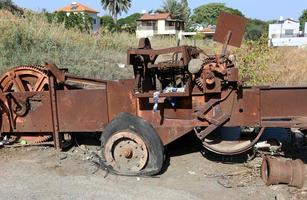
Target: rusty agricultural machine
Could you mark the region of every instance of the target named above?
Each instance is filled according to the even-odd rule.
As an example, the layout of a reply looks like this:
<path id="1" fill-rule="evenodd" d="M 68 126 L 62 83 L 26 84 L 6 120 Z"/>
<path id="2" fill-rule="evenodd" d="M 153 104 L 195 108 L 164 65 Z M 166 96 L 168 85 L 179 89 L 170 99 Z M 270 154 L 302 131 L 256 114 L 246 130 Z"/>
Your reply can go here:
<path id="1" fill-rule="evenodd" d="M 0 78 L 1 124 L 1 137 L 8 142 L 13 142 L 21 138 L 30 143 L 39 143 L 53 138 L 55 148 L 60 149 L 64 147 L 64 134 L 85 133 L 101 134 L 102 156 L 104 164 L 117 173 L 132 175 L 152 175 L 160 172 L 164 159 L 164 146 L 193 130 L 205 148 L 218 154 L 227 155 L 239 154 L 247 151 L 255 145 L 267 127 L 277 127 L 307 129 L 307 87 L 245 87 L 239 79 L 239 72 L 232 59 L 227 52 L 227 45 L 239 47 L 241 43 L 246 21 L 244 18 L 222 13 L 216 30 L 215 41 L 224 43 L 222 53 L 218 55 L 208 55 L 200 49 L 194 46 L 180 46 L 156 50 L 152 49 L 149 39 L 141 39 L 138 48 L 128 50 L 128 64 L 133 67 L 135 78 L 128 80 L 108 81 L 77 77 L 69 74 L 52 63 L 41 66 L 19 66 L 8 71 Z M 221 126 L 226 127 L 252 127 L 248 133 L 239 133 L 237 138 L 230 140 L 221 137 L 215 130 Z M 168 60 L 158 61 L 164 54 L 172 54 Z"/>

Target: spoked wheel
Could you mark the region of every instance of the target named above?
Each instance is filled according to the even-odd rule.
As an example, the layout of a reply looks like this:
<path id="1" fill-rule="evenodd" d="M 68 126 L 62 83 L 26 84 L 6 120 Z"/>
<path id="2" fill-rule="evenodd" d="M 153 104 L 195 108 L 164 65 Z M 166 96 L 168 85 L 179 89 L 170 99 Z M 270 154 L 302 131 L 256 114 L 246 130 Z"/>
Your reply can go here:
<path id="1" fill-rule="evenodd" d="M 41 91 L 48 90 L 48 76 L 44 69 L 44 67 L 39 65 L 34 65 L 36 66 L 22 66 L 16 67 L 6 72 L 0 79 L 0 84 L 3 91 L 4 92 L 16 92 L 37 91 Z"/>
<path id="2" fill-rule="evenodd" d="M 3 92 L 26 92 L 30 91 L 31 92 L 43 91 L 48 90 L 48 86 L 49 84 L 48 80 L 48 76 L 44 67 L 40 65 L 36 65 L 32 66 L 22 66 L 16 67 L 6 72 L 0 79 L 0 86 Z M 10 137 L 12 142 L 14 139 L 15 141 L 20 140 L 25 140 L 29 144 L 45 142 L 52 137 L 48 135 L 36 136 L 25 136 L 19 137 L 11 135 Z M 24 111 L 16 105 L 12 105 L 14 113 L 19 116 L 26 111 Z M 27 106 L 23 106 L 24 108 Z"/>
<path id="3" fill-rule="evenodd" d="M 254 131 L 242 132 L 240 128 L 220 128 L 211 134 L 203 140 L 203 146 L 210 151 L 211 151 L 218 154 L 225 155 L 234 155 L 243 153 L 249 150 L 254 146 L 261 136 L 264 130 L 264 127 L 259 130 L 255 129 Z"/>
<path id="4" fill-rule="evenodd" d="M 127 113 L 121 113 L 110 122 L 104 131 L 101 137 L 102 151 L 102 157 L 104 158 L 106 166 L 110 166 L 112 171 L 117 174 L 133 176 L 144 175 L 148 176 L 156 174 L 161 171 L 164 159 L 164 149 L 162 144 L 160 138 L 150 124 L 140 118 Z"/>

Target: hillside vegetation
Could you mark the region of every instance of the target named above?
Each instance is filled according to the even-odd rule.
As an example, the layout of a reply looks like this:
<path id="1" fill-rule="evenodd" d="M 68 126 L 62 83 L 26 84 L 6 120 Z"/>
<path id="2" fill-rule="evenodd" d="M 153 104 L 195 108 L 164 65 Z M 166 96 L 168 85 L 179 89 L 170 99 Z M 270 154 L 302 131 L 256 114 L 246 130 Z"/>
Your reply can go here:
<path id="1" fill-rule="evenodd" d="M 76 29 L 65 29 L 64 24 L 55 24 L 49 23 L 44 15 L 30 13 L 30 12 L 25 13 L 24 17 L 17 17 L 6 11 L 0 11 L 0 73 L 9 68 L 20 65 L 41 64 L 47 61 L 54 61 L 59 67 L 68 68 L 70 72 L 79 75 L 94 78 L 110 79 L 131 78 L 133 75 L 131 68 L 122 69 L 118 67 L 117 63 L 126 63 L 126 52 L 128 48 L 137 46 L 138 41 L 134 34 L 122 33 L 112 33 L 104 32 L 103 34 L 93 36 L 86 33 L 82 33 Z M 294 85 L 307 83 L 307 50 L 301 49 L 289 48 L 271 49 L 267 47 L 267 42 L 264 37 L 257 41 L 244 42 L 243 46 L 239 49 L 231 48 L 230 51 L 236 55 L 237 60 L 237 64 L 241 70 L 242 77 L 249 78 L 248 85 L 270 84 L 279 85 L 283 84 Z M 209 54 L 219 53 L 221 46 L 209 40 L 199 40 L 195 43 Z M 177 45 L 174 37 L 168 37 L 162 38 L 158 37 L 151 40 L 153 48 L 163 48 Z M 184 39 L 181 43 L 191 45 L 195 42 L 191 39 Z"/>

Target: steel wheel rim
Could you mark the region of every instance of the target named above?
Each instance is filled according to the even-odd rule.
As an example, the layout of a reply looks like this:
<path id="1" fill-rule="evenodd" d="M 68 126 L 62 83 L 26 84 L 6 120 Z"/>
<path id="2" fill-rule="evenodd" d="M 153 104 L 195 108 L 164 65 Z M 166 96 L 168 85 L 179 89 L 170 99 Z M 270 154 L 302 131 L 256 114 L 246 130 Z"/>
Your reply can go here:
<path id="1" fill-rule="evenodd" d="M 104 153 L 107 163 L 111 165 L 114 169 L 123 172 L 136 172 L 140 171 L 144 168 L 147 163 L 148 159 L 148 152 L 147 147 L 145 143 L 142 138 L 135 133 L 134 133 L 129 130 L 125 131 L 118 132 L 112 135 L 106 143 L 104 149 Z"/>
<path id="2" fill-rule="evenodd" d="M 215 153 L 223 155 L 232 155 L 244 153 L 252 148 L 260 138 L 263 133 L 265 128 L 261 128 L 259 132 L 260 133 L 256 133 L 251 137 L 247 140 L 246 140 L 226 141 L 221 139 L 217 139 L 213 137 L 211 140 L 207 138 L 206 137 L 203 141 L 203 146 L 207 149 Z"/>

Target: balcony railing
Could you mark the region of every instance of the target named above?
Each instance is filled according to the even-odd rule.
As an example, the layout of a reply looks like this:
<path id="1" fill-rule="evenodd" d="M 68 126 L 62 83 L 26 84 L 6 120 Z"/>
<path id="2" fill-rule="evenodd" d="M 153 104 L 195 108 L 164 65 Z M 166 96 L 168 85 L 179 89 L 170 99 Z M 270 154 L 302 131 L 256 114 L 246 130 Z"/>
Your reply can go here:
<path id="1" fill-rule="evenodd" d="M 139 26 L 138 25 L 137 30 L 157 30 L 157 27 L 151 26 Z"/>
<path id="2" fill-rule="evenodd" d="M 292 35 L 286 34 L 272 34 L 271 37 L 274 38 L 287 38 L 300 37 L 304 37 L 304 35 L 298 34 L 290 34 Z"/>

